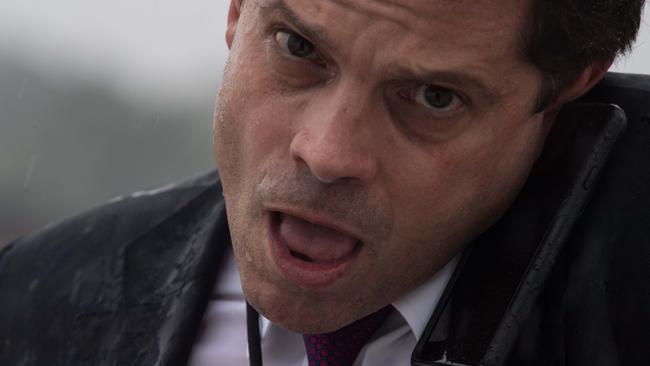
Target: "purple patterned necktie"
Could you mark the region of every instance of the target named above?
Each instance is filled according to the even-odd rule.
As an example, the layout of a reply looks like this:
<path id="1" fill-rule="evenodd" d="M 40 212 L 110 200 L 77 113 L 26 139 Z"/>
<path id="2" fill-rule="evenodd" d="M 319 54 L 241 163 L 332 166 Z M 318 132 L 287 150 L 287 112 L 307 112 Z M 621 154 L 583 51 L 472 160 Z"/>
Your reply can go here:
<path id="1" fill-rule="evenodd" d="M 365 343 L 389 315 L 393 308 L 392 306 L 388 306 L 376 312 L 360 319 L 334 332 L 323 334 L 304 334 L 303 337 L 307 353 L 308 361 L 309 366 L 351 366 Z"/>

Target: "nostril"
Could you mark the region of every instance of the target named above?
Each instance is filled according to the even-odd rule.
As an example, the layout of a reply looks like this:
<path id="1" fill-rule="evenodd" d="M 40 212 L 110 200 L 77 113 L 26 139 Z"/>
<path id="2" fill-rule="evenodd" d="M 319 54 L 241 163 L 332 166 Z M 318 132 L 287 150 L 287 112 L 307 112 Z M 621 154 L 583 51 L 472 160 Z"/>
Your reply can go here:
<path id="1" fill-rule="evenodd" d="M 343 179 L 347 180 L 352 179 L 363 181 L 370 181 L 375 173 L 376 166 L 372 153 L 357 147 L 352 147 L 345 145 L 345 139 L 335 140 L 331 137 L 327 138 L 311 139 L 305 136 L 300 136 L 296 135 L 290 146 L 290 150 L 291 158 L 297 163 L 307 168 L 313 177 L 326 184 L 333 183 Z"/>

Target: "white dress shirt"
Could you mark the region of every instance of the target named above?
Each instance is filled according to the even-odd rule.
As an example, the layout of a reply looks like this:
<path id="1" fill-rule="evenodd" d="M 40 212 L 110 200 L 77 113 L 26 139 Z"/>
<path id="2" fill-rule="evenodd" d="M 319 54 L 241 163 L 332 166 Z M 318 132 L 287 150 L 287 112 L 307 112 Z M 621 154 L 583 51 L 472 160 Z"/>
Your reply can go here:
<path id="1" fill-rule="evenodd" d="M 189 366 L 249 366 L 246 326 L 246 304 L 239 280 L 239 276 L 233 255 L 230 254 L 215 287 L 213 298 L 209 304 L 203 319 L 202 331 L 192 351 Z M 411 354 L 446 286 L 457 263 L 458 255 L 427 282 L 399 299 L 392 304 L 396 309 L 360 351 L 354 366 L 409 366 Z M 264 366 L 308 366 L 303 339 L 301 334 L 285 330 L 261 316 L 262 357 Z"/>

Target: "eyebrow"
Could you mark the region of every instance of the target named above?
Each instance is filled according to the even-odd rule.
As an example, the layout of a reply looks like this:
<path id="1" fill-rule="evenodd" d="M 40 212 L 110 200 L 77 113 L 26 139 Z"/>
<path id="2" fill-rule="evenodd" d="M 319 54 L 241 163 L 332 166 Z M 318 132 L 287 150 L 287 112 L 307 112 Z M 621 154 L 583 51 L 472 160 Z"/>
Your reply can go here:
<path id="1" fill-rule="evenodd" d="M 311 24 L 307 24 L 286 4 L 284 0 L 273 0 L 264 2 L 260 1 L 259 6 L 263 9 L 273 12 L 279 13 L 283 17 L 289 21 L 301 34 L 312 42 L 326 46 L 331 44 L 327 38 L 327 33 L 325 28 L 321 26 Z"/>

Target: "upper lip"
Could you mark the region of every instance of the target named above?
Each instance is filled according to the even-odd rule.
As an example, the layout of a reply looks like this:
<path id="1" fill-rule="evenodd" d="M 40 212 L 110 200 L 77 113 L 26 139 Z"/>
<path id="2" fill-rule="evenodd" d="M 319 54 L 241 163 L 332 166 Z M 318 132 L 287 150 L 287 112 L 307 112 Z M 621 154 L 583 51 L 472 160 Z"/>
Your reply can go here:
<path id="1" fill-rule="evenodd" d="M 328 228 L 337 231 L 358 241 L 364 242 L 361 234 L 351 226 L 321 214 L 315 212 L 293 207 L 282 207 L 277 206 L 273 207 L 266 207 L 267 211 L 292 216 L 310 223 Z"/>

